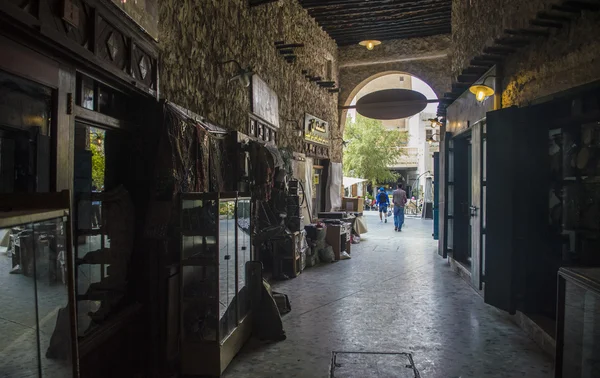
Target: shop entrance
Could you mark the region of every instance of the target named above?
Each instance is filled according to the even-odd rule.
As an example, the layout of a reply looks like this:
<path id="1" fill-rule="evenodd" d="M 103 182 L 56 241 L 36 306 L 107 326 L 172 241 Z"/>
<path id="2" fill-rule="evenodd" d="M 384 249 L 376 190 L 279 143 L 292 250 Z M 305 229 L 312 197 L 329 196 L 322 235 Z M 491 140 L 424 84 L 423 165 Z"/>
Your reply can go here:
<path id="1" fill-rule="evenodd" d="M 485 237 L 486 155 L 486 122 L 482 121 L 475 124 L 467 131 L 452 138 L 447 149 L 449 168 L 449 177 L 447 191 L 449 201 L 447 215 L 448 233 L 447 248 L 454 260 L 467 268 L 471 274 L 471 283 L 476 289 L 481 289 L 484 273 L 485 248 L 484 243 Z"/>

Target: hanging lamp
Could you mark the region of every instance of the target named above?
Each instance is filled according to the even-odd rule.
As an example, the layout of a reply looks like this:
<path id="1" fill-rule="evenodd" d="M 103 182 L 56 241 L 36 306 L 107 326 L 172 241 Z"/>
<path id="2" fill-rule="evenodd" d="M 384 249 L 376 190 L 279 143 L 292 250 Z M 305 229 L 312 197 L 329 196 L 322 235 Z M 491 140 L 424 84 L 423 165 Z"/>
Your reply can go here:
<path id="1" fill-rule="evenodd" d="M 364 40 L 360 42 L 359 41 L 359 45 L 366 47 L 369 50 L 373 50 L 375 46 L 377 46 L 381 44 L 382 42 L 378 40 Z"/>

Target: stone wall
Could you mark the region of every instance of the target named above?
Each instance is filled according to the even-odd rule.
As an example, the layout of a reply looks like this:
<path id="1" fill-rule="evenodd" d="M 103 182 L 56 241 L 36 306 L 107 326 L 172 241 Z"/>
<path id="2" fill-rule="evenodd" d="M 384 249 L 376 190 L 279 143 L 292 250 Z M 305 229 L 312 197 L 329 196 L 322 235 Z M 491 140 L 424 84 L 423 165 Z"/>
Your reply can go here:
<path id="1" fill-rule="evenodd" d="M 450 35 L 440 35 L 431 37 L 386 41 L 381 45 L 370 51 L 360 45 L 340 47 L 339 52 L 340 80 L 340 104 L 348 105 L 356 93 L 364 85 L 366 80 L 375 78 L 386 73 L 407 73 L 417 77 L 426 82 L 436 93 L 440 97 L 450 89 L 450 73 L 449 69 Z"/>
<path id="2" fill-rule="evenodd" d="M 339 99 L 340 105 L 349 105 L 354 97 L 362 87 L 372 80 L 390 73 L 406 73 L 414 76 L 422 80 L 432 87 L 438 97 L 442 97 L 444 92 L 449 91 L 451 86 L 450 59 L 450 35 L 438 35 L 430 37 L 385 41 L 381 45 L 370 51 L 362 46 L 345 46 L 339 48 L 340 86 L 340 92 Z M 346 117 L 346 111 L 342 111 L 340 121 L 343 129 Z"/>
<path id="3" fill-rule="evenodd" d="M 280 129 L 278 145 L 302 151 L 302 140 L 292 135 L 296 125 L 284 121 L 291 119 L 302 121 L 305 111 L 329 122 L 334 138 L 339 136 L 338 123 L 337 96 L 305 79 L 301 71 L 308 68 L 313 74 L 325 76 L 326 60 L 333 60 L 333 80 L 338 81 L 337 56 L 337 47 L 334 41 L 324 32 L 299 4 L 297 0 L 282 0 L 278 2 L 249 8 L 247 0 L 166 0 L 160 2 L 160 37 L 159 42 L 161 50 L 160 90 L 163 97 L 189 109 L 224 127 L 245 132 L 251 105 L 250 90 L 241 86 L 238 82 L 227 82 L 236 69 L 232 64 L 224 66 L 218 62 L 235 59 L 245 67 L 251 65 L 256 73 L 277 93 L 279 100 Z M 284 41 L 288 43 L 305 43 L 305 48 L 297 49 L 298 57 L 296 64 L 288 64 L 275 48 L 274 41 Z M 341 143 L 336 143 L 331 152 L 332 161 L 341 161 Z"/>
<path id="4" fill-rule="evenodd" d="M 472 58 L 482 53 L 484 47 L 493 45 L 494 40 L 502 36 L 505 29 L 519 29 L 529 27 L 529 20 L 535 18 L 536 13 L 545 9 L 559 1 L 555 0 L 453 0 L 452 7 L 452 77 L 456 78 L 468 65 Z"/>
<path id="5" fill-rule="evenodd" d="M 534 100 L 571 88 L 592 82 L 600 79 L 600 27 L 600 12 L 584 12 L 582 16 L 546 40 L 541 41 L 521 50 L 508 59 L 505 69 L 504 91 L 502 97 L 502 106 L 506 107 L 514 105 L 523 106 Z"/>
<path id="6" fill-rule="evenodd" d="M 502 103 L 502 108 L 514 105 L 523 106 L 539 98 L 600 79 L 600 67 L 597 63 L 600 58 L 600 39 L 598 32 L 600 17 L 598 12 L 584 11 L 580 17 L 574 17 L 571 22 L 561 29 L 553 29 L 541 28 L 541 30 L 550 30 L 551 36 L 534 38 L 531 44 L 519 50 L 507 58 L 504 65 Z M 548 11 L 553 4 L 558 4 L 558 0 L 454 0 L 452 10 L 452 77 L 454 78 L 469 65 L 469 61 L 482 53 L 484 47 L 493 45 L 494 39 L 501 37 L 506 29 L 532 28 L 529 23 L 539 11 Z"/>

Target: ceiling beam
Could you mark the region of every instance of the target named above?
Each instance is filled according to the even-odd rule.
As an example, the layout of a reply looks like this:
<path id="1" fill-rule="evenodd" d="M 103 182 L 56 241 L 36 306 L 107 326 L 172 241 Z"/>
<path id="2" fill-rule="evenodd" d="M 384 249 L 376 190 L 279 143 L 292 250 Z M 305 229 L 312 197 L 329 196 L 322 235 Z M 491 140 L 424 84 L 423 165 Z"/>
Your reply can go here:
<path id="1" fill-rule="evenodd" d="M 451 28 L 450 24 L 447 19 L 437 19 L 435 20 L 417 23 L 398 23 L 386 24 L 372 23 L 371 25 L 360 27 L 356 27 L 341 29 L 334 29 L 324 28 L 331 36 L 347 34 L 355 34 L 359 33 L 362 34 L 371 32 L 386 31 L 391 31 L 407 29 L 407 28 L 414 29 L 433 27 L 442 27 Z"/>
<path id="2" fill-rule="evenodd" d="M 335 9 L 324 12 L 310 12 L 315 19 L 320 20 L 337 19 L 341 13 L 346 17 L 359 17 L 367 15 L 365 14 L 374 15 L 385 13 L 392 13 L 396 12 L 407 13 L 418 12 L 424 10 L 437 10 L 447 8 L 449 13 L 451 10 L 451 3 L 449 2 L 446 4 L 421 5 L 415 6 L 408 6 L 400 5 L 380 7 L 373 6 L 370 8 L 363 7 L 357 8 L 351 8 Z"/>
<path id="3" fill-rule="evenodd" d="M 382 41 L 399 39 L 418 38 L 449 33 L 451 29 L 440 29 L 438 30 L 434 29 L 426 31 L 419 32 L 415 32 L 403 34 L 399 34 L 397 33 L 393 34 L 375 35 L 377 39 Z M 356 44 L 362 40 L 362 37 L 356 37 L 354 38 L 336 39 L 339 46 L 344 46 Z"/>
<path id="4" fill-rule="evenodd" d="M 337 39 L 347 37 L 357 37 L 364 38 L 360 40 L 371 38 L 378 35 L 387 34 L 395 34 L 412 33 L 421 31 L 436 30 L 446 30 L 450 31 L 450 27 L 444 24 L 435 24 L 428 26 L 406 26 L 399 28 L 383 28 L 375 30 L 362 31 L 356 32 L 351 30 L 343 31 L 345 32 L 332 33 L 332 38 Z"/>
<path id="5" fill-rule="evenodd" d="M 418 23 L 422 21 L 444 20 L 450 22 L 451 16 L 450 12 L 441 11 L 443 12 L 434 12 L 426 14 L 422 14 L 417 16 L 408 16 L 401 15 L 398 17 L 393 16 L 387 17 L 383 17 L 379 16 L 375 17 L 366 17 L 358 19 L 351 19 L 347 20 L 342 18 L 342 15 L 340 19 L 333 21 L 324 21 L 316 20 L 323 28 L 332 29 L 348 27 L 356 24 L 361 25 L 368 24 L 368 25 L 385 23 L 386 24 L 398 25 L 412 23 Z"/>

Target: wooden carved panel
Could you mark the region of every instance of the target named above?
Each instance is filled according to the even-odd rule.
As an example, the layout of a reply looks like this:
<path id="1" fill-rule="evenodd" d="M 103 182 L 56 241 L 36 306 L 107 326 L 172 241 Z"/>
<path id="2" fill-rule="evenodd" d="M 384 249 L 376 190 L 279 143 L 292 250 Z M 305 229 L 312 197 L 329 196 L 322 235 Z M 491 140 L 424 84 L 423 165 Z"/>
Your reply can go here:
<path id="1" fill-rule="evenodd" d="M 73 10 L 79 13 L 76 18 L 77 22 L 73 23 L 68 22 L 65 16 L 65 0 L 41 0 L 46 2 L 51 10 L 51 26 L 70 40 L 87 49 L 90 49 L 90 31 L 93 24 L 92 15 L 92 8 L 87 4 L 80 0 L 66 0 Z"/>
<path id="2" fill-rule="evenodd" d="M 8 0 L 8 2 L 16 6 L 26 12 L 36 17 L 37 17 L 38 13 L 38 5 L 39 1 L 35 0 Z"/>
<path id="3" fill-rule="evenodd" d="M 99 17 L 98 24 L 96 28 L 97 32 L 96 42 L 95 40 L 97 56 L 122 71 L 127 72 L 129 65 L 129 42 L 123 34 L 101 17 Z"/>
<path id="4" fill-rule="evenodd" d="M 133 46 L 132 57 L 132 76 L 146 85 L 152 89 L 156 89 L 156 83 L 154 79 L 156 77 L 155 73 L 156 67 L 156 60 L 154 59 L 147 53 L 136 44 L 134 42 Z"/>

